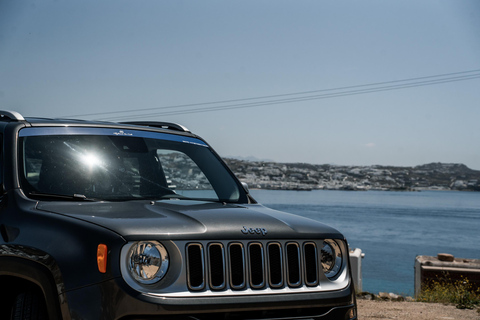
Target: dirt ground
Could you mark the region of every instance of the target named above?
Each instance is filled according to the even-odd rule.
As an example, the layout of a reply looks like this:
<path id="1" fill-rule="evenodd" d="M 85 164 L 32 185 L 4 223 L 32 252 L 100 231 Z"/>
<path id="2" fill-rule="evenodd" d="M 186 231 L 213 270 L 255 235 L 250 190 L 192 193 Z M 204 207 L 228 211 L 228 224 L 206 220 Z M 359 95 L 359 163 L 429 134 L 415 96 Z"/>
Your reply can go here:
<path id="1" fill-rule="evenodd" d="M 475 309 L 471 310 L 465 309 L 458 309 L 453 305 L 446 305 L 435 303 L 405 302 L 379 301 L 365 300 L 357 299 L 358 307 L 358 319 L 363 320 L 393 319 L 402 320 L 436 320 L 441 319 L 470 320 L 480 320 L 480 313 Z"/>

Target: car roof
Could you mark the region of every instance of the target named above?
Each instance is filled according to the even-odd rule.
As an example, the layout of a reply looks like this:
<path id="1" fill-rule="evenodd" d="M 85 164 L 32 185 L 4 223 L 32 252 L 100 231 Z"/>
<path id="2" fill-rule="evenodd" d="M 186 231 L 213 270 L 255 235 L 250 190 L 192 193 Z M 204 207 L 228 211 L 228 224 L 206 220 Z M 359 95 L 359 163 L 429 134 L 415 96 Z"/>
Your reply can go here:
<path id="1" fill-rule="evenodd" d="M 156 121 L 138 121 L 116 122 L 112 122 L 93 120 L 69 119 L 55 118 L 29 117 L 24 117 L 19 113 L 15 111 L 4 111 L 0 110 L 0 121 L 17 122 L 26 122 L 35 127 L 38 126 L 78 126 L 99 127 L 132 128 L 130 129 L 146 130 L 167 132 L 177 134 L 199 137 L 190 132 L 187 128 L 182 125 L 176 123 Z"/>

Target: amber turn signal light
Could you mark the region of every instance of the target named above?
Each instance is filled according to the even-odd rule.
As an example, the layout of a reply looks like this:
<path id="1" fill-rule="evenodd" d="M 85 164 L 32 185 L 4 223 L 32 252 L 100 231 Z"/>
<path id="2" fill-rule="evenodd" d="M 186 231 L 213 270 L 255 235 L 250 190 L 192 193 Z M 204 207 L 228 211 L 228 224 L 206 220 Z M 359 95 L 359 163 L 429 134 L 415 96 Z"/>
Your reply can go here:
<path id="1" fill-rule="evenodd" d="M 99 244 L 97 248 L 97 260 L 98 270 L 102 273 L 106 273 L 107 265 L 107 251 L 108 253 L 107 245 L 103 244 Z"/>

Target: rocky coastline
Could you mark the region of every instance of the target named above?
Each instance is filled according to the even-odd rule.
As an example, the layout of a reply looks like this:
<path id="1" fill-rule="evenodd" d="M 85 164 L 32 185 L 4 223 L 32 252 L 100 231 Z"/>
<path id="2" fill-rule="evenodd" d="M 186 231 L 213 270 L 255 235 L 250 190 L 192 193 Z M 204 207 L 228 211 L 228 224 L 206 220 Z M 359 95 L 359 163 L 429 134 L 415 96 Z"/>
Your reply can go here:
<path id="1" fill-rule="evenodd" d="M 276 190 L 296 190 L 300 191 L 317 190 L 337 190 L 360 191 L 373 190 L 396 191 L 445 190 L 472 191 L 480 191 L 480 171 L 471 169 L 463 164 L 433 163 L 410 167 L 382 166 L 378 165 L 368 166 L 343 166 L 326 164 L 320 165 L 301 163 L 281 163 L 261 161 L 250 161 L 228 158 L 224 160 L 241 181 L 247 183 L 250 188 Z"/>
<path id="2" fill-rule="evenodd" d="M 357 294 L 357 299 L 369 300 L 386 301 L 403 301 L 412 302 L 416 301 L 413 297 L 409 296 L 400 295 L 393 293 L 384 292 L 380 292 L 377 294 L 372 293 L 368 292 L 362 292 Z"/>

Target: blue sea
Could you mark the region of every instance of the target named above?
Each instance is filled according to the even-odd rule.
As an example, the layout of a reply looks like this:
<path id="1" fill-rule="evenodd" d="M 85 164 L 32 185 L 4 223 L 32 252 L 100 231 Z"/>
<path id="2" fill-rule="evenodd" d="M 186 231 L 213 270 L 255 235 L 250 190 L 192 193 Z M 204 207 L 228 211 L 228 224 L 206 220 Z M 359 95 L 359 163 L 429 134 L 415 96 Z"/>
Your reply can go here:
<path id="1" fill-rule="evenodd" d="M 449 253 L 460 258 L 480 259 L 480 192 L 430 191 L 408 192 L 366 191 L 361 192 L 316 190 L 312 191 L 289 191 L 251 190 L 251 194 L 257 201 L 270 208 L 287 212 L 314 219 L 334 227 L 343 233 L 347 239 L 351 248 L 360 248 L 365 255 L 362 264 L 363 290 L 374 293 L 383 292 L 390 292 L 407 295 L 414 295 L 414 264 L 416 255 L 428 255 L 435 256 L 439 253 Z"/>

